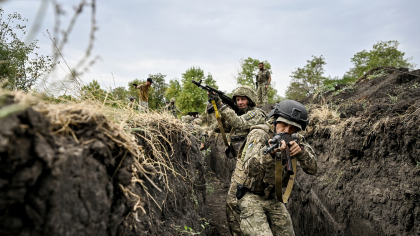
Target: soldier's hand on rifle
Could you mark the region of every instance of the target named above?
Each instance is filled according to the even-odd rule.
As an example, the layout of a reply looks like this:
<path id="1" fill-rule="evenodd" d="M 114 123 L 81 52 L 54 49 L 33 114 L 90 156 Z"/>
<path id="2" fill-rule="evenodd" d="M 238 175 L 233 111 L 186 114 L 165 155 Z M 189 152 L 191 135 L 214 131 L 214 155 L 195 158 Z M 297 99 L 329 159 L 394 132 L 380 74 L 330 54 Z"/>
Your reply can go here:
<path id="1" fill-rule="evenodd" d="M 301 152 L 301 147 L 294 141 L 292 141 L 288 144 L 290 144 L 290 156 L 292 156 L 296 155 Z"/>
<path id="2" fill-rule="evenodd" d="M 221 104 L 222 102 L 219 96 L 213 92 L 212 94 L 208 92 L 207 91 L 208 97 L 209 104 L 210 102 L 211 104 L 213 100 L 215 101 L 217 105 Z"/>
<path id="3" fill-rule="evenodd" d="M 301 148 L 300 147 L 295 141 L 290 141 L 292 142 L 289 142 L 290 147 L 289 148 L 290 152 L 290 156 L 292 156 L 296 155 L 301 152 Z M 271 154 L 275 154 L 275 152 L 281 152 L 286 149 L 286 144 L 284 140 L 282 140 L 281 143 L 280 147 L 275 149 L 274 150 Z M 270 144 L 271 138 L 268 143 L 271 147 L 271 142 Z"/>

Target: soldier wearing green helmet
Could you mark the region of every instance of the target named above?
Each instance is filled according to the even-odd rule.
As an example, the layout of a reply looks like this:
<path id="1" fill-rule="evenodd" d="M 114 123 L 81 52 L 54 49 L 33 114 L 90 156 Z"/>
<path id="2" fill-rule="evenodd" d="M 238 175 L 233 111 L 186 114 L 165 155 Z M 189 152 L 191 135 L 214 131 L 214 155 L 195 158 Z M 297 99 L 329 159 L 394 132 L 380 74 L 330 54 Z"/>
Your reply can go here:
<path id="1" fill-rule="evenodd" d="M 235 90 L 232 97 L 239 109 L 239 114 L 236 114 L 234 110 L 230 109 L 227 105 L 223 104 L 218 96 L 214 94 L 209 94 L 209 103 L 213 100 L 216 102 L 219 111 L 222 117 L 228 125 L 232 127 L 229 137 L 232 145 L 237 154 L 242 146 L 252 126 L 263 124 L 267 121 L 267 116 L 264 111 L 256 107 L 257 94 L 253 88 L 249 86 L 241 86 Z M 235 185 L 231 185 L 227 196 L 226 209 L 227 218 L 231 234 L 235 236 L 242 235 L 240 227 L 240 213 L 235 195 L 236 191 L 236 182 Z"/>

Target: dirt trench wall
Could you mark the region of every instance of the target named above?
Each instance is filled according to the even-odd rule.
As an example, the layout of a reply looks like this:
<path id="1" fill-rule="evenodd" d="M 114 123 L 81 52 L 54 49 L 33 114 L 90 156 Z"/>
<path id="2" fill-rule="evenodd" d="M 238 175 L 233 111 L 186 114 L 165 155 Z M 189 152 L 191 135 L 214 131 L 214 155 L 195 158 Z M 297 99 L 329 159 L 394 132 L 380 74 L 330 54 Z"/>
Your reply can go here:
<path id="1" fill-rule="evenodd" d="M 145 188 L 136 188 L 132 191 L 141 196 L 141 206 L 147 212 L 143 214 L 141 210 L 135 212 L 131 212 L 119 226 L 117 235 L 125 236 L 150 235 L 181 235 L 181 230 L 185 229 L 184 227 L 190 228 L 197 232 L 202 232 L 203 234 L 210 234 L 210 228 L 203 229 L 201 225 L 205 225 L 205 216 L 206 182 L 204 178 L 204 160 L 199 150 L 198 140 L 194 137 L 190 136 L 191 144 L 183 137 L 174 132 L 165 137 L 172 141 L 172 147 L 168 144 L 164 145 L 164 149 L 160 150 L 172 154 L 170 160 L 174 167 L 174 171 L 166 171 L 167 178 L 164 174 L 165 172 L 162 167 L 159 172 L 153 175 L 152 180 L 163 192 L 158 191 L 150 182 L 144 181 Z M 144 150 L 147 156 L 153 156 L 152 148 L 148 142 L 138 137 L 139 144 L 144 147 Z M 140 132 L 141 136 L 148 136 L 144 132 Z M 163 139 L 159 138 L 161 143 L 166 143 Z M 131 202 L 130 208 L 134 206 L 134 202 Z M 170 190 L 166 187 L 169 186 Z"/>
<path id="2" fill-rule="evenodd" d="M 0 121 L 0 235 L 177 235 L 177 226 L 187 226 L 199 231 L 203 222 L 205 194 L 205 181 L 203 175 L 203 160 L 198 150 L 198 141 L 192 137 L 190 143 L 175 137 L 176 133 L 169 133 L 167 138 L 171 138 L 174 148 L 170 149 L 167 143 L 167 150 L 173 152 L 171 161 L 175 167 L 175 172 L 167 172 L 170 189 L 169 192 L 163 176 L 165 172 L 157 163 L 146 164 L 143 160 L 139 160 L 148 173 L 148 179 L 132 168 L 135 159 L 130 152 L 103 133 L 98 131 L 100 125 L 107 125 L 96 120 L 89 123 L 70 125 L 74 132 L 65 134 L 59 132 L 60 127 L 50 124 L 49 120 L 40 113 L 31 108 L 8 116 Z M 150 151 L 151 145 L 137 136 L 137 142 L 142 145 L 150 160 L 154 158 Z M 133 172 L 139 175 L 142 183 L 132 182 Z M 122 191 L 122 187 L 141 197 Z M 12 97 L 3 106 L 10 105 Z"/>
<path id="3" fill-rule="evenodd" d="M 207 155 L 205 156 L 205 160 L 207 164 L 216 175 L 216 177 L 226 185 L 229 185 L 234 168 L 235 170 L 236 160 L 233 158 L 227 158 L 225 151 L 225 145 L 223 140 L 221 134 L 217 133 L 212 133 L 208 140 L 209 144 L 209 148 L 207 151 Z"/>
<path id="4" fill-rule="evenodd" d="M 309 176 L 299 171 L 293 193 L 287 207 L 292 217 L 296 235 L 420 235 L 420 165 L 420 129 L 419 114 L 415 113 L 420 107 L 420 70 L 406 74 L 407 70 L 402 69 L 393 71 L 387 76 L 365 81 L 356 85 L 351 92 L 343 92 L 327 97 L 331 105 L 340 105 L 339 111 L 342 118 L 339 122 L 329 122 L 313 121 L 307 131 L 307 141 L 313 146 L 318 158 L 318 173 L 314 176 Z"/>

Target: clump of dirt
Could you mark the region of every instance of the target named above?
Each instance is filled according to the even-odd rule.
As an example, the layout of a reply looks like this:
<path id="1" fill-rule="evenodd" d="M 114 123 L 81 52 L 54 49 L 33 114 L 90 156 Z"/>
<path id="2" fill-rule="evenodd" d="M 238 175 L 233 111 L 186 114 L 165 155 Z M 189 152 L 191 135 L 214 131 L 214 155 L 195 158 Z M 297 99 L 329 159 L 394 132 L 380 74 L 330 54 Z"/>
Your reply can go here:
<path id="1" fill-rule="evenodd" d="M 371 79 L 367 77 L 360 80 L 349 89 L 333 91 L 323 97 L 309 98 L 306 102 L 311 100 L 315 102 L 307 105 L 310 109 L 310 115 L 318 114 L 311 122 L 306 131 L 307 141 L 313 146 L 318 158 L 318 173 L 314 176 L 309 176 L 300 171 L 297 177 L 291 199 L 287 206 L 293 220 L 296 235 L 420 235 L 420 191 L 418 187 L 420 183 L 420 101 L 420 70 L 410 72 L 405 68 L 390 69 L 388 75 Z M 322 115 L 326 116 L 330 113 L 330 118 L 321 119 Z M 331 115 L 335 112 L 336 116 Z"/>
<path id="2" fill-rule="evenodd" d="M 81 105 L 72 106 L 68 105 L 52 106 L 37 105 L 8 115 L 0 121 L 0 235 L 176 235 L 186 228 L 196 231 L 202 231 L 201 224 L 205 224 L 205 210 L 204 205 L 206 193 L 202 156 L 199 151 L 197 140 L 182 130 L 181 124 L 158 123 L 163 119 L 152 118 L 156 122 L 148 122 L 149 126 L 140 126 L 140 122 L 130 124 L 129 131 L 135 135 L 127 134 L 121 126 L 109 120 L 94 108 Z M 0 109 L 19 103 L 26 95 L 3 95 L 0 99 Z"/>

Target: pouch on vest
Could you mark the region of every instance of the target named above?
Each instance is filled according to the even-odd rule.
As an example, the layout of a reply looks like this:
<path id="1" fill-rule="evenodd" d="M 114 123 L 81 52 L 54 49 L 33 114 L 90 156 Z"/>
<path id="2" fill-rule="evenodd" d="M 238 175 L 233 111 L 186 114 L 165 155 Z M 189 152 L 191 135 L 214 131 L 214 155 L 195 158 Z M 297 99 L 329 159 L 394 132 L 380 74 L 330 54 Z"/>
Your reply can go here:
<path id="1" fill-rule="evenodd" d="M 248 190 L 245 186 L 241 184 L 237 184 L 236 196 L 239 201 L 244 195 L 245 195 Z"/>

